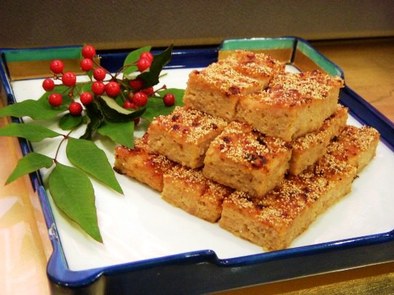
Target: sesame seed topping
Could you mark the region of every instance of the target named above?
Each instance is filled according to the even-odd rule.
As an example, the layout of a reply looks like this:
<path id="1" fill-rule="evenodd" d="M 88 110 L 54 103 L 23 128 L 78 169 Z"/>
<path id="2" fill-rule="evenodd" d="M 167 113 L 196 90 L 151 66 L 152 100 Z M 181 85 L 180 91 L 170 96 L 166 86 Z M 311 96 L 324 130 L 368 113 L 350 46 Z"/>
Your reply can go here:
<path id="1" fill-rule="evenodd" d="M 284 72 L 284 64 L 275 59 L 268 55 L 263 53 L 256 53 L 251 51 L 247 51 L 237 50 L 232 54 L 221 62 L 231 65 L 236 71 L 244 75 L 255 78 L 260 79 L 266 80 L 271 78 L 274 73 L 280 72 Z"/>
<path id="2" fill-rule="evenodd" d="M 268 161 L 279 153 L 287 152 L 290 149 L 286 146 L 286 142 L 278 138 L 265 136 L 258 132 L 253 130 L 251 126 L 247 124 L 234 121 L 227 126 L 219 136 L 215 138 L 211 144 L 215 148 L 225 157 L 236 163 L 245 164 L 249 165 L 254 168 L 260 168 L 265 165 Z"/>
<path id="3" fill-rule="evenodd" d="M 374 147 L 374 144 L 380 135 L 373 127 L 365 127 L 359 128 L 352 126 L 346 126 L 333 142 L 329 146 L 328 150 L 336 153 L 328 153 L 321 157 L 315 165 L 296 176 L 292 175 L 288 175 L 277 187 L 261 197 L 256 198 L 244 192 L 234 192 L 226 201 L 227 204 L 232 204 L 250 218 L 260 222 L 265 226 L 280 231 L 285 228 L 292 226 L 297 218 L 317 201 L 322 198 L 326 198 L 330 196 L 330 191 L 336 190 L 339 182 L 345 181 L 349 182 L 356 176 L 357 170 L 355 166 L 347 161 L 342 159 L 338 154 L 350 153 L 337 145 L 342 142 L 346 145 L 359 146 L 355 153 L 360 156 L 362 150 L 368 150 Z"/>
<path id="4" fill-rule="evenodd" d="M 352 126 L 346 126 L 341 132 L 339 136 L 335 137 L 333 141 L 328 147 L 327 152 L 343 160 L 347 160 L 348 157 L 360 153 L 360 151 L 364 151 L 368 150 L 373 143 L 378 141 L 380 136 L 378 131 L 372 127 L 366 126 L 359 128 Z"/>
<path id="5" fill-rule="evenodd" d="M 343 81 L 338 77 L 332 77 L 319 71 L 311 71 L 313 72 L 291 73 L 280 73 L 272 78 L 267 89 L 251 95 L 254 99 L 260 100 L 269 105 L 282 105 L 290 107 L 306 104 L 312 101 L 312 100 L 325 99 L 333 88 L 339 88 L 343 86 Z"/>
<path id="6" fill-rule="evenodd" d="M 347 118 L 347 109 L 341 106 L 339 106 L 337 111 L 331 116 L 324 121 L 321 127 L 317 130 L 309 133 L 296 139 L 292 142 L 292 146 L 293 150 L 300 151 L 307 150 L 313 146 L 317 144 L 321 144 L 323 143 L 328 144 L 330 139 L 334 134 L 334 130 L 338 130 L 340 128 L 335 126 L 344 124 Z M 337 127 L 338 129 L 333 129 Z"/>
<path id="7" fill-rule="evenodd" d="M 218 117 L 214 117 L 210 115 L 194 109 L 187 109 L 184 107 L 176 107 L 171 115 L 163 115 L 156 117 L 152 124 L 156 124 L 161 126 L 165 132 L 171 133 L 173 136 L 177 136 L 183 139 L 185 142 L 195 144 L 209 136 L 218 134 L 228 123 L 223 119 Z"/>
<path id="8" fill-rule="evenodd" d="M 134 146 L 134 148 L 130 149 L 128 149 L 130 153 L 145 154 L 146 154 L 145 160 L 145 164 L 146 164 L 154 168 L 156 173 L 162 173 L 167 169 L 171 168 L 174 164 L 174 162 L 170 160 L 166 157 L 163 155 L 153 152 L 150 148 L 148 144 L 148 135 L 146 132 L 143 136 L 143 137 L 135 139 Z"/>
<path id="9" fill-rule="evenodd" d="M 303 210 L 309 207 L 331 189 L 335 186 L 334 178 L 328 178 L 326 173 L 316 173 L 312 171 L 307 171 L 295 176 L 289 176 L 283 180 L 281 184 L 261 198 L 255 198 L 244 192 L 234 192 L 230 197 L 228 201 L 233 203 L 237 207 L 244 210 L 253 210 L 245 214 L 254 215 L 257 220 L 265 224 L 278 230 L 282 227 L 291 225 Z M 320 167 L 321 171 L 342 165 L 337 159 L 336 163 L 330 162 L 329 166 Z M 336 169 L 336 173 L 342 176 L 347 175 L 352 178 L 354 174 L 348 174 L 348 171 L 342 172 Z M 355 168 L 348 165 L 350 170 Z"/>
<path id="10" fill-rule="evenodd" d="M 323 206 L 337 191 L 342 192 L 338 186 L 344 180 L 349 183 L 356 175 L 356 167 L 348 159 L 372 148 L 379 138 L 379 133 L 371 127 L 356 128 L 348 125 L 338 134 L 330 129 L 343 114 L 334 114 L 324 122 L 320 129 L 295 140 L 291 144 L 279 138 L 265 135 L 255 130 L 250 125 L 234 121 L 228 123 L 223 119 L 214 117 L 201 111 L 185 107 L 176 107 L 173 113 L 156 117 L 151 126 L 157 126 L 156 132 L 176 139 L 183 143 L 200 144 L 204 139 L 208 142 L 213 139 L 209 148 L 222 162 L 231 161 L 240 170 L 246 170 L 247 177 L 254 174 L 263 174 L 261 169 L 273 163 L 272 159 L 284 158 L 287 162 L 292 149 L 306 149 L 315 143 L 328 142 L 334 136 L 326 151 L 327 153 L 309 168 L 297 175 L 287 175 L 283 172 L 274 189 L 255 195 L 231 189 L 205 177 L 201 169 L 191 169 L 172 162 L 167 157 L 151 152 L 148 143 L 148 134 L 136 140 L 134 149 L 124 149 L 118 154 L 144 153 L 143 161 L 154 167 L 157 173 L 162 173 L 169 183 L 173 180 L 174 189 L 182 188 L 182 194 L 186 196 L 201 197 L 220 205 L 224 199 L 224 204 L 237 210 L 256 223 L 251 228 L 257 229 L 258 234 L 282 238 L 280 234 L 293 235 L 291 226 L 297 223 L 299 217 L 317 202 L 321 201 Z M 239 102 L 245 97 L 259 100 L 268 105 L 291 107 L 302 106 L 316 100 L 324 100 L 333 92 L 343 86 L 343 80 L 338 77 L 332 77 L 319 71 L 296 73 L 285 73 L 283 64 L 267 55 L 248 51 L 237 51 L 227 58 L 212 64 L 203 70 L 191 72 L 190 77 L 194 76 L 199 83 L 194 84 L 219 90 L 224 97 L 232 97 Z M 241 179 L 234 175 L 243 174 L 238 172 L 232 174 L 237 182 Z M 224 175 L 223 169 L 214 172 Z M 264 226 L 269 228 L 266 233 Z M 312 211 L 315 215 L 320 212 Z"/>
<path id="11" fill-rule="evenodd" d="M 200 194 L 207 198 L 214 199 L 222 199 L 231 193 L 231 189 L 224 186 L 215 182 L 204 177 L 200 169 L 193 169 L 189 168 L 179 165 L 175 165 L 173 168 L 166 172 L 167 177 L 175 178 L 183 182 L 184 182 L 185 186 L 190 187 L 195 191 L 198 186 L 200 189 Z"/>
<path id="12" fill-rule="evenodd" d="M 192 71 L 191 75 L 195 75 L 200 79 L 204 80 L 206 84 L 210 85 L 218 89 L 225 94 L 229 96 L 232 95 L 238 95 L 247 92 L 251 89 L 261 88 L 265 85 L 262 82 L 254 78 L 246 76 L 238 72 L 234 68 L 231 64 L 217 62 L 210 65 L 206 68 L 201 71 L 197 74 Z"/>

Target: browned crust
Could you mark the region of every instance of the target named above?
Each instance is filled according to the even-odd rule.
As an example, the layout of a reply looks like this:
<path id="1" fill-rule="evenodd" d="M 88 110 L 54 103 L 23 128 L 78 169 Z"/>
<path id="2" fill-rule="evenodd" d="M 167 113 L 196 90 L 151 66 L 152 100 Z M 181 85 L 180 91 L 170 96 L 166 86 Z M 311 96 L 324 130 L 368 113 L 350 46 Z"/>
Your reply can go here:
<path id="1" fill-rule="evenodd" d="M 375 153 L 378 140 L 377 131 L 369 127 L 357 128 L 348 125 L 344 130 L 329 146 L 329 152 L 320 159 L 313 168 L 307 170 L 296 176 L 289 176 L 276 188 L 261 198 L 257 199 L 244 192 L 236 192 L 224 201 L 222 217 L 219 223 L 222 227 L 239 236 L 263 247 L 268 250 L 276 250 L 285 248 L 313 222 L 315 218 L 350 191 L 352 182 L 356 175 L 361 164 L 369 162 Z"/>
<path id="2" fill-rule="evenodd" d="M 191 168 L 197 168 L 202 166 L 206 151 L 210 143 L 223 129 L 228 124 L 225 120 L 210 115 L 197 110 L 184 107 L 176 107 L 173 113 L 169 115 L 156 117 L 150 125 L 147 131 L 149 138 L 148 142 L 149 146 L 153 151 L 164 155 L 173 161 Z"/>
<path id="3" fill-rule="evenodd" d="M 254 131 L 250 125 L 234 121 L 229 124 L 218 137 L 213 140 L 208 148 L 204 162 L 203 174 L 210 179 L 239 190 L 246 191 L 254 195 L 259 196 L 273 188 L 283 179 L 284 175 L 288 168 L 291 152 L 290 148 L 286 142 L 278 138 L 265 136 L 258 132 Z"/>
<path id="4" fill-rule="evenodd" d="M 147 144 L 147 137 L 146 135 L 140 139 L 136 139 L 134 148 L 127 148 L 123 146 L 117 146 L 115 149 L 115 155 L 114 170 L 121 174 L 124 174 L 141 182 L 146 184 L 157 191 L 161 192 L 163 188 L 163 173 L 175 165 L 176 164 L 164 156 L 153 152 L 150 150 Z"/>
<path id="5" fill-rule="evenodd" d="M 190 169 L 179 165 L 178 164 L 164 174 L 164 185 L 162 193 L 162 198 L 173 205 L 182 209 L 188 213 L 210 222 L 216 222 L 220 217 L 222 210 L 222 201 L 232 192 L 229 188 L 214 182 L 204 177 L 200 169 Z"/>
<path id="6" fill-rule="evenodd" d="M 319 129 L 298 138 L 291 143 L 292 147 L 292 156 L 290 163 L 289 172 L 292 174 L 297 175 L 308 167 L 312 165 L 325 154 L 328 146 L 332 138 L 338 135 L 340 131 L 346 124 L 348 116 L 347 108 L 338 105 L 337 111 L 331 116 L 325 120 Z"/>

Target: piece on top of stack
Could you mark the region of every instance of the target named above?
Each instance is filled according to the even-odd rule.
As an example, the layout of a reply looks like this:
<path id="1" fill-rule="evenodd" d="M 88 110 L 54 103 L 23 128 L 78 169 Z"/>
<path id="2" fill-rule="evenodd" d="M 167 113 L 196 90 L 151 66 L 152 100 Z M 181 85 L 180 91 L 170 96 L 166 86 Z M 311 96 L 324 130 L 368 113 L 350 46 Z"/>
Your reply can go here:
<path id="1" fill-rule="evenodd" d="M 380 136 L 375 129 L 346 126 L 347 109 L 338 104 L 339 89 L 344 85 L 340 77 L 331 77 L 319 71 L 300 73 L 287 73 L 283 64 L 264 54 L 247 51 L 236 51 L 230 57 L 212 64 L 202 71 L 194 71 L 190 73 L 184 99 L 185 107 L 176 107 L 172 114 L 155 118 L 142 139 L 135 142 L 135 149 L 116 147 L 114 167 L 116 171 L 132 177 L 161 192 L 163 199 L 187 212 L 210 222 L 218 221 L 221 227 L 266 249 L 275 250 L 288 247 L 293 239 L 303 232 L 314 219 L 338 199 L 350 191 L 352 182 L 357 172 L 372 159 Z"/>
<path id="2" fill-rule="evenodd" d="M 278 137 L 290 141 L 300 136 L 317 129 L 322 125 L 323 121 L 335 112 L 338 101 L 339 91 L 343 84 L 343 80 L 339 77 L 332 77 L 320 71 L 294 73 L 286 72 L 284 65 L 269 58 L 264 54 L 256 54 L 246 51 L 236 51 L 234 55 L 211 65 L 201 71 L 194 71 L 190 74 L 184 98 L 185 105 L 225 119 L 231 121 L 235 119 L 250 124 L 257 130 L 267 135 Z"/>
<path id="3" fill-rule="evenodd" d="M 236 53 L 224 60 L 210 65 L 205 69 L 201 71 L 192 71 L 189 76 L 188 85 L 185 92 L 184 99 L 184 104 L 190 107 L 201 110 L 211 115 L 221 117 L 229 121 L 234 119 L 237 105 L 242 96 L 257 92 L 267 87 L 268 83 L 276 73 L 283 72 L 285 68 L 283 64 L 264 54 L 255 54 L 251 52 L 241 51 L 236 51 Z"/>

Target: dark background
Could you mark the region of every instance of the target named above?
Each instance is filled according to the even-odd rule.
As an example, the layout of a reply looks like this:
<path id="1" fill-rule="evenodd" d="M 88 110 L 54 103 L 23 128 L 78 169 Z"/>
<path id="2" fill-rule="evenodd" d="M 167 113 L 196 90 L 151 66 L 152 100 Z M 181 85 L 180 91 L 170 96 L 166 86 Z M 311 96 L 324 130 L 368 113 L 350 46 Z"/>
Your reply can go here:
<path id="1" fill-rule="evenodd" d="M 201 1 L 114 1 L 37 1 L 21 1 L 3 0 L 0 4 L 0 47 L 32 47 L 66 45 L 79 45 L 85 43 L 90 43 L 101 49 L 138 47 L 148 44 L 154 46 L 166 46 L 170 43 L 177 45 L 189 45 L 216 44 L 227 38 L 296 36 L 312 40 L 394 36 L 394 0 L 321 1 L 291 0 L 245 1 L 217 1 L 213 0 Z"/>

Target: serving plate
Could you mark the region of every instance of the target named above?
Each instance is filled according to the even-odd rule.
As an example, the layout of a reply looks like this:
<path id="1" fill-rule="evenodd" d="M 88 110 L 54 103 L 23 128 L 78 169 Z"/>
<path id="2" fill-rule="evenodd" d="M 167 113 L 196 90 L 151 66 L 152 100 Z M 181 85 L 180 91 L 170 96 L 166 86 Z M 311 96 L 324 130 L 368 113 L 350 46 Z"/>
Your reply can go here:
<path id="1" fill-rule="evenodd" d="M 193 294 L 209 292 L 274 281 L 394 260 L 394 216 L 391 211 L 394 206 L 392 175 L 394 168 L 394 141 L 393 124 L 347 86 L 341 92 L 339 101 L 350 109 L 351 116 L 348 123 L 359 126 L 363 124 L 372 125 L 380 131 L 382 136 L 375 158 L 356 179 L 351 193 L 324 213 L 286 250 L 265 252 L 260 247 L 236 237 L 215 225 L 192 216 L 164 202 L 156 192 L 122 175 L 116 175 L 126 195 L 118 195 L 98 183 L 94 183 L 99 224 L 104 241 L 103 245 L 95 242 L 65 220 L 53 204 L 50 196 L 44 185 L 47 171 L 43 170 L 31 175 L 32 185 L 38 192 L 53 248 L 47 271 L 54 290 L 65 288 L 69 291 L 77 293 L 82 292 L 145 293 L 149 292 Z M 319 68 L 331 74 L 344 76 L 341 69 L 320 54 L 302 39 L 293 37 L 233 40 L 226 40 L 218 47 L 177 48 L 161 82 L 170 87 L 185 88 L 189 71 L 204 67 L 235 49 L 249 49 L 267 52 L 277 58 L 288 63 L 290 68 L 303 71 Z M 3 48 L 1 69 L 2 93 L 10 103 L 41 96 L 41 77 L 47 75 L 48 60 L 55 58 L 68 59 L 68 67 L 78 67 L 79 48 L 63 47 L 19 50 Z M 120 67 L 127 52 L 113 51 L 99 52 L 103 66 L 113 71 Z M 22 153 L 27 153 L 31 150 L 51 155 L 58 143 L 51 140 L 32 145 L 21 140 Z M 98 143 L 112 162 L 114 145 L 104 140 Z M 60 161 L 69 164 L 64 156 Z M 48 127 L 56 130 L 55 124 Z"/>

